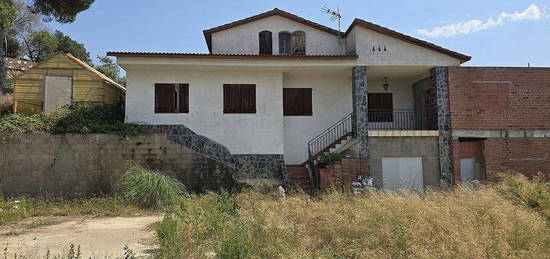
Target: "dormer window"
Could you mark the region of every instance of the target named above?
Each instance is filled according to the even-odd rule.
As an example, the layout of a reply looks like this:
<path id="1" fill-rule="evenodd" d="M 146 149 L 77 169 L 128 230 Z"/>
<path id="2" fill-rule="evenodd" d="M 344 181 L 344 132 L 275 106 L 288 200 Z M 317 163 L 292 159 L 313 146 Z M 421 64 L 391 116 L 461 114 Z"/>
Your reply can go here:
<path id="1" fill-rule="evenodd" d="M 303 31 L 296 31 L 292 33 L 292 40 L 291 38 L 292 44 L 292 54 L 295 55 L 305 55 L 306 53 L 306 49 L 305 45 L 306 43 L 305 36 L 305 32 Z"/>
<path id="2" fill-rule="evenodd" d="M 271 55 L 273 54 L 272 47 L 272 34 L 270 31 L 264 30 L 266 31 L 261 31 L 259 34 L 259 54 L 262 55 Z"/>
<path id="3" fill-rule="evenodd" d="M 289 55 L 293 52 L 291 52 L 292 48 L 291 39 L 291 34 L 288 32 L 280 32 L 279 35 L 279 54 L 282 55 Z"/>

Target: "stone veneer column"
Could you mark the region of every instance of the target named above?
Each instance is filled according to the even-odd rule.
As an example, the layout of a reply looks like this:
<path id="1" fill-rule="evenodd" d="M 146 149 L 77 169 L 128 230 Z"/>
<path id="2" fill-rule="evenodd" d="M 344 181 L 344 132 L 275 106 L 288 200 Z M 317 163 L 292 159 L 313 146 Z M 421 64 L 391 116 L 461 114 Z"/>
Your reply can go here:
<path id="1" fill-rule="evenodd" d="M 353 68 L 352 73 L 353 80 L 352 85 L 353 110 L 355 117 L 352 123 L 353 128 L 356 135 L 355 136 L 358 141 L 359 146 L 358 150 L 358 154 L 360 158 L 368 158 L 368 101 L 367 95 L 368 91 L 367 78 L 367 66 L 357 66 Z"/>
<path id="2" fill-rule="evenodd" d="M 452 144 L 450 122 L 449 97 L 448 67 L 435 67 L 432 71 L 432 76 L 433 84 L 437 105 L 437 112 L 439 136 L 439 148 L 440 170 L 440 176 L 442 181 L 448 184 L 452 184 Z"/>

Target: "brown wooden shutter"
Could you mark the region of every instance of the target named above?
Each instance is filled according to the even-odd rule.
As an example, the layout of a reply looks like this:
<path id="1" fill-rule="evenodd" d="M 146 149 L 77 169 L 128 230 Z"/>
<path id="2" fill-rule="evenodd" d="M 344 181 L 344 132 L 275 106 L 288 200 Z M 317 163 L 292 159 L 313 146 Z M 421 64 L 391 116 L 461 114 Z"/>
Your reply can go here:
<path id="1" fill-rule="evenodd" d="M 224 98 L 224 113 L 256 113 L 256 85 L 252 84 L 223 84 Z"/>
<path id="2" fill-rule="evenodd" d="M 177 112 L 184 113 L 188 113 L 189 111 L 189 85 L 187 84 L 179 84 L 179 111 Z"/>
<path id="3" fill-rule="evenodd" d="M 156 83 L 155 86 L 155 113 L 189 113 L 189 84 L 178 84 Z"/>
<path id="4" fill-rule="evenodd" d="M 393 122 L 393 98 L 392 93 L 368 93 L 368 98 L 369 121 L 374 122 Z"/>
<path id="5" fill-rule="evenodd" d="M 155 113 L 171 113 L 175 111 L 176 100 L 175 95 L 175 89 L 173 84 L 155 84 Z"/>
<path id="6" fill-rule="evenodd" d="M 264 55 L 272 55 L 272 33 L 269 31 L 263 31 L 259 33 L 259 54 Z"/>
<path id="7" fill-rule="evenodd" d="M 301 31 L 296 31 L 292 33 L 292 50 L 293 50 L 292 54 L 297 55 L 305 55 L 306 53 L 306 45 L 305 32 Z"/>
<path id="8" fill-rule="evenodd" d="M 312 116 L 312 88 L 283 88 L 283 116 Z"/>

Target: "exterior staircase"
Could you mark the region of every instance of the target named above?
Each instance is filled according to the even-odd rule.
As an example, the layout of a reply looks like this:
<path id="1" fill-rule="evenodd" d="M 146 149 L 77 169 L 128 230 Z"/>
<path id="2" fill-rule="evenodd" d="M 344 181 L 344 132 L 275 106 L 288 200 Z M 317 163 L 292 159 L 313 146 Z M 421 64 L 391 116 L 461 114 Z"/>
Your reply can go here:
<path id="1" fill-rule="evenodd" d="M 292 189 L 297 190 L 302 190 L 307 193 L 311 192 L 313 188 L 310 177 L 308 168 L 304 165 L 287 165 L 286 167 L 288 183 Z"/>

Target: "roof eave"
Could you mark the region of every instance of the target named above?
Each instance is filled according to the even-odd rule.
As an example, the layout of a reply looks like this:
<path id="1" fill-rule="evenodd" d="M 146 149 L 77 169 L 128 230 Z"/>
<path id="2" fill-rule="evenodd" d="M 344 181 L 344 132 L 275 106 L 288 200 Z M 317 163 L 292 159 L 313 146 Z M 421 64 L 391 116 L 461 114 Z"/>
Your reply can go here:
<path id="1" fill-rule="evenodd" d="M 367 29 L 398 39 L 405 41 L 412 44 L 427 48 L 454 58 L 459 60 L 461 64 L 471 60 L 471 56 L 466 55 L 441 47 L 436 45 L 432 43 L 415 38 L 390 29 L 373 23 L 368 22 L 358 18 L 355 18 L 351 25 L 349 26 L 344 35 L 346 38 L 355 26 L 360 26 Z"/>

